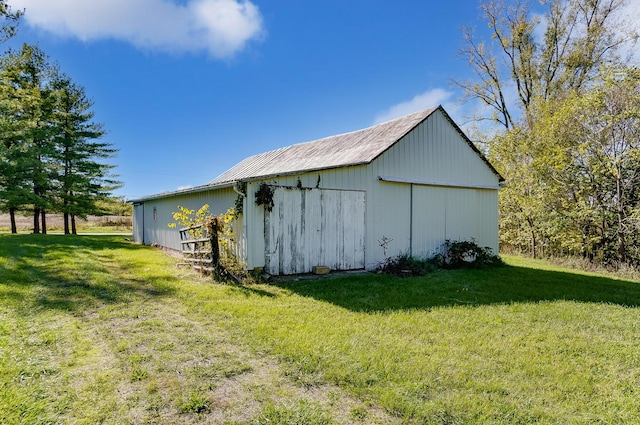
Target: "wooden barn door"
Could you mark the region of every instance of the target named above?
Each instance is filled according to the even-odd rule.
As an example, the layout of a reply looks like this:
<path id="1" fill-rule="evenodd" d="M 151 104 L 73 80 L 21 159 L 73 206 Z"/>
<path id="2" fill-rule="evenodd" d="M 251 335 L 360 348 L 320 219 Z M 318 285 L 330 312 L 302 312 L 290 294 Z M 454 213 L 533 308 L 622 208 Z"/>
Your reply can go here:
<path id="1" fill-rule="evenodd" d="M 326 266 L 333 270 L 348 270 L 364 268 L 365 256 L 365 193 L 361 191 L 274 188 L 274 206 L 271 212 L 265 214 L 265 270 L 271 274 L 294 274 L 311 272 L 314 266 Z"/>

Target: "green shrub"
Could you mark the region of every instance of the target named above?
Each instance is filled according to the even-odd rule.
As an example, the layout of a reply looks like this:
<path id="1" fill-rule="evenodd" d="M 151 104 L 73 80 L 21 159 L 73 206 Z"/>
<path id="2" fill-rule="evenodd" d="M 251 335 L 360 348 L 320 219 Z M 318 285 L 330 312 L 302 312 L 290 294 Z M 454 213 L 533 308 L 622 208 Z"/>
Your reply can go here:
<path id="1" fill-rule="evenodd" d="M 491 248 L 487 247 L 480 247 L 474 240 L 468 241 L 454 241 L 446 240 L 440 249 L 440 253 L 430 258 L 421 258 L 412 256 L 408 253 L 404 253 L 397 256 L 388 258 L 378 266 L 377 271 L 383 273 L 402 277 L 417 276 L 423 276 L 439 268 L 444 269 L 454 269 L 471 267 L 474 268 L 492 266 L 498 266 L 503 264 L 499 256 L 493 255 Z"/>
<path id="2" fill-rule="evenodd" d="M 423 276 L 433 271 L 437 268 L 434 262 L 429 259 L 423 259 L 411 256 L 407 253 L 403 253 L 398 256 L 387 258 L 383 263 L 378 266 L 378 271 L 387 274 L 404 277 L 415 276 Z"/>
<path id="3" fill-rule="evenodd" d="M 469 241 L 454 241 L 446 240 L 441 249 L 441 253 L 435 256 L 433 260 L 440 268 L 451 269 L 470 267 L 498 266 L 503 264 L 499 256 L 493 254 L 491 248 L 487 247 L 480 247 L 473 239 Z"/>

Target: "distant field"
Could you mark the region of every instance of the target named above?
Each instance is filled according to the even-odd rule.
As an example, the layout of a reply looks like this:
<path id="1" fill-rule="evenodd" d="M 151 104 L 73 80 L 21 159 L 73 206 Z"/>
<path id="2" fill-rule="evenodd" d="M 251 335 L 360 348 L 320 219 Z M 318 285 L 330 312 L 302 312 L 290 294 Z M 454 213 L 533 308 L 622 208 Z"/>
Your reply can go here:
<path id="1" fill-rule="evenodd" d="M 131 230 L 132 220 L 130 216 L 90 216 L 85 220 L 76 218 L 76 224 L 79 231 L 116 231 L 120 232 L 124 231 Z M 46 216 L 47 222 L 47 230 L 56 231 L 64 228 L 63 216 L 60 214 L 49 214 Z M 16 225 L 19 231 L 24 232 L 33 230 L 33 216 L 16 215 Z M 10 218 L 9 214 L 0 214 L 0 232 L 8 232 L 10 229 Z"/>
<path id="2" fill-rule="evenodd" d="M 123 236 L 0 235 L 0 424 L 233 424 L 237 425 L 310 424 L 640 424 L 640 282 L 568 270 L 541 262 L 507 256 L 505 267 L 478 270 L 438 271 L 421 278 L 398 278 L 374 274 L 240 286 L 221 284 L 176 266 L 177 260 L 156 249 L 127 242 Z"/>

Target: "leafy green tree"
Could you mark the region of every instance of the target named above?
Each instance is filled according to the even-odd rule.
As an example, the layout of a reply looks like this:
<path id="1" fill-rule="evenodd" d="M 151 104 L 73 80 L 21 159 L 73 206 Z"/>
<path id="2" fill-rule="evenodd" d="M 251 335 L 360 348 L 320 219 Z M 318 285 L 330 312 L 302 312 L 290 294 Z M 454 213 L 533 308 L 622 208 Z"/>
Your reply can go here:
<path id="1" fill-rule="evenodd" d="M 566 106 L 560 113 L 554 112 L 549 119 L 559 122 L 551 136 L 567 147 L 565 174 L 561 180 L 575 200 L 569 207 L 570 216 L 581 218 L 585 239 L 595 246 L 587 246 L 590 250 L 596 247 L 605 262 L 616 261 L 620 263 L 640 262 L 635 248 L 638 237 L 638 229 L 631 217 L 640 204 L 638 189 L 640 185 L 640 71 L 636 68 L 613 67 L 603 69 L 600 82 L 586 95 L 569 97 L 565 102 Z"/>
<path id="2" fill-rule="evenodd" d="M 638 68 L 604 67 L 596 80 L 592 81 L 590 90 L 584 94 L 570 93 L 564 98 L 537 104 L 531 115 L 536 118 L 530 128 L 519 127 L 495 138 L 492 145 L 491 157 L 509 176 L 509 185 L 501 192 L 501 240 L 506 244 L 534 255 L 579 255 L 605 264 L 622 263 L 640 264 L 637 211 L 640 204 L 640 73 Z"/>
<path id="3" fill-rule="evenodd" d="M 492 120 L 499 128 L 487 142 L 487 151 L 490 159 L 506 179 L 507 185 L 500 193 L 500 235 L 502 244 L 535 256 L 554 255 L 579 255 L 603 263 L 640 263 L 637 251 L 640 213 L 638 172 L 637 69 L 628 67 L 621 48 L 634 46 L 638 38 L 637 32 L 620 14 L 628 0 L 542 0 L 536 8 L 532 0 L 488 0 L 480 7 L 491 34 L 490 40 L 479 41 L 472 30 L 464 29 L 464 46 L 461 52 L 475 74 L 474 80 L 454 82 L 464 89 L 468 99 L 480 100 L 491 113 L 477 118 Z"/>

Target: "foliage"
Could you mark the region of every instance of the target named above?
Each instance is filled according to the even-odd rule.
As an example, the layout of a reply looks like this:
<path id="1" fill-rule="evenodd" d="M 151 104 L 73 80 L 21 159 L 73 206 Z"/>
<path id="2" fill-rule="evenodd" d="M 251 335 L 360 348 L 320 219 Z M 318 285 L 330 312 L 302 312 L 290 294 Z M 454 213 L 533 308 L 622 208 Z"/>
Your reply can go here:
<path id="1" fill-rule="evenodd" d="M 237 191 L 240 192 L 236 198 L 234 205 L 234 211 L 236 219 L 243 214 L 244 205 L 244 201 L 247 193 L 247 186 L 246 182 L 239 182 L 236 186 Z"/>
<path id="2" fill-rule="evenodd" d="M 251 281 L 252 279 L 245 269 L 243 261 L 237 257 L 235 250 L 236 242 L 234 228 L 234 223 L 238 216 L 234 208 L 230 208 L 226 213 L 216 216 L 212 215 L 209 209 L 209 205 L 205 204 L 198 210 L 192 210 L 182 206 L 178 206 L 178 211 L 172 214 L 173 218 L 176 222 L 167 224 L 171 228 L 176 228 L 178 223 L 182 228 L 189 228 L 189 235 L 194 239 L 209 237 L 211 231 L 215 231 L 218 238 L 219 260 L 219 264 L 222 268 L 221 275 L 216 277 L 228 278 L 232 280 Z"/>
<path id="3" fill-rule="evenodd" d="M 534 256 L 580 256 L 601 264 L 619 265 L 626 264 L 640 265 L 640 254 L 637 250 L 640 229 L 634 215 L 640 199 L 640 71 L 633 68 L 608 67 L 601 70 L 599 79 L 588 93 L 568 95 L 562 99 L 535 106 L 535 124 L 527 131 L 517 129 L 495 138 L 490 152 L 491 158 L 506 176 L 509 183 L 500 193 L 501 241 L 506 247 L 530 253 Z"/>
<path id="4" fill-rule="evenodd" d="M 439 253 L 430 258 L 418 258 L 406 253 L 394 257 L 386 258 L 384 262 L 378 266 L 377 270 L 382 273 L 401 277 L 418 276 L 423 276 L 438 269 L 448 269 L 493 267 L 503 265 L 502 261 L 499 256 L 494 255 L 489 247 L 481 247 L 474 241 L 454 241 L 446 240 L 441 247 Z"/>
<path id="5" fill-rule="evenodd" d="M 55 107 L 50 120 L 55 128 L 53 135 L 54 153 L 52 159 L 56 167 L 52 176 L 58 183 L 54 193 L 56 200 L 55 210 L 63 213 L 65 217 L 65 233 L 70 233 L 68 220 L 71 216 L 84 218 L 89 214 L 97 215 L 103 212 L 99 207 L 99 201 L 108 198 L 110 191 L 118 187 L 120 183 L 108 174 L 114 166 L 105 164 L 102 160 L 113 157 L 117 151 L 108 143 L 96 141 L 106 133 L 101 124 L 92 121 L 94 114 L 90 109 L 93 104 L 87 97 L 84 88 L 74 83 L 65 75 L 57 75 L 52 84 L 55 98 Z"/>
<path id="6" fill-rule="evenodd" d="M 33 233 L 46 232 L 46 212 L 59 212 L 65 214 L 65 233 L 75 232 L 75 216 L 83 218 L 90 214 L 99 214 L 98 202 L 108 196 L 111 191 L 121 185 L 108 171 L 114 167 L 101 161 L 112 157 L 116 152 L 109 144 L 95 141 L 106 133 L 100 124 L 93 122 L 92 103 L 87 97 L 83 89 L 59 71 L 57 64 L 51 63 L 47 55 L 37 47 L 24 44 L 19 51 L 9 50 L 0 60 L 0 172 L 0 209 L 11 214 L 13 232 L 16 212 L 32 210 L 34 219 Z M 73 230 L 69 229 L 70 217 Z"/>
<path id="7" fill-rule="evenodd" d="M 213 216 L 210 212 L 208 204 L 205 204 L 197 210 L 193 210 L 182 206 L 177 206 L 178 211 L 172 213 L 172 217 L 176 221 L 172 223 L 168 223 L 168 227 L 172 228 L 176 228 L 178 223 L 183 228 L 190 228 L 189 233 L 194 240 L 203 237 L 206 233 L 207 225 L 211 220 Z"/>
<path id="8" fill-rule="evenodd" d="M 433 271 L 437 268 L 436 262 L 429 259 L 423 259 L 414 257 L 407 253 L 404 253 L 397 256 L 387 258 L 376 268 L 379 272 L 391 275 L 403 277 L 414 276 L 423 276 Z"/>
<path id="9" fill-rule="evenodd" d="M 263 181 L 260 185 L 258 190 L 255 195 L 255 201 L 257 205 L 264 207 L 266 211 L 271 212 L 274 205 L 273 197 L 274 193 L 274 189 L 269 185 Z"/>
<path id="10" fill-rule="evenodd" d="M 122 216 L 132 216 L 133 212 L 133 208 L 132 204 L 126 201 L 124 197 L 107 197 L 97 202 L 97 207 L 107 215 Z"/>
<path id="11" fill-rule="evenodd" d="M 456 83 L 466 90 L 467 97 L 480 100 L 491 112 L 491 117 L 484 113 L 478 118 L 491 120 L 503 129 L 490 135 L 487 145 L 487 156 L 508 183 L 500 192 L 500 238 L 503 249 L 530 254 L 534 257 L 551 256 L 579 256 L 597 263 L 618 267 L 640 264 L 638 215 L 640 174 L 639 136 L 640 128 L 640 80 L 638 71 L 622 53 L 635 45 L 638 39 L 637 28 L 620 15 L 627 0 L 594 1 L 578 0 L 546 0 L 542 2 L 543 14 L 536 13 L 532 0 L 523 0 L 512 4 L 501 0 L 483 2 L 481 9 L 492 36 L 490 40 L 478 40 L 471 29 L 464 29 L 465 44 L 461 52 L 478 78 Z"/>
<path id="12" fill-rule="evenodd" d="M 476 268 L 490 266 L 499 266 L 503 265 L 502 261 L 499 256 L 493 254 L 491 248 L 487 247 L 480 247 L 474 240 L 468 241 L 454 241 L 446 240 L 442 246 L 440 254 L 436 255 L 433 260 L 439 267 L 447 269 L 456 269 L 468 267 Z"/>
<path id="13" fill-rule="evenodd" d="M 467 98 L 478 100 L 492 112 L 491 116 L 483 115 L 478 119 L 490 119 L 506 129 L 511 129 L 523 124 L 517 119 L 520 112 L 524 117 L 524 125 L 531 125 L 533 118 L 530 114 L 535 104 L 559 98 L 570 92 L 581 92 L 587 89 L 601 65 L 618 62 L 621 49 L 633 47 L 638 37 L 632 22 L 622 22 L 616 19 L 626 0 L 593 1 L 583 0 L 542 0 L 544 11 L 541 15 L 532 9 L 532 4 L 538 3 L 531 0 L 521 0 L 514 3 L 499 1 L 484 1 L 481 5 L 482 15 L 491 33 L 491 41 L 478 41 L 472 29 L 468 28 L 463 29 L 464 45 L 460 53 L 469 64 L 477 78 L 469 81 L 454 81 L 465 90 Z M 541 37 L 536 36 L 542 27 L 545 34 Z"/>
<path id="14" fill-rule="evenodd" d="M 23 10 L 12 11 L 11 6 L 7 4 L 7 0 L 0 0 L 0 20 L 2 21 L 0 24 L 0 42 L 4 42 L 10 39 L 16 34 L 19 21 L 24 12 Z"/>

